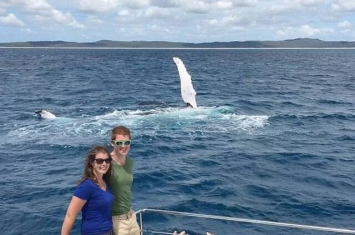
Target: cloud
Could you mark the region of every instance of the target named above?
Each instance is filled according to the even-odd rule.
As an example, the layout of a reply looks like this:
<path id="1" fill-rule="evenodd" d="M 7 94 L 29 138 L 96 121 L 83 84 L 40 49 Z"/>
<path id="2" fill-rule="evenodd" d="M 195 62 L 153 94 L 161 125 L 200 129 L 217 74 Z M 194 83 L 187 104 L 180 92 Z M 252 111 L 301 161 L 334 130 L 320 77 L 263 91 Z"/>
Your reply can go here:
<path id="1" fill-rule="evenodd" d="M 150 0 L 151 5 L 154 6 L 164 8 L 171 8 L 178 7 L 179 5 L 179 1 L 175 0 Z"/>
<path id="2" fill-rule="evenodd" d="M 233 0 L 235 1 L 231 1 L 233 6 L 240 7 L 244 7 L 253 6 L 257 4 L 258 2 L 258 0 Z"/>
<path id="3" fill-rule="evenodd" d="M 355 20 L 351 11 L 355 11 L 355 0 L 57 0 L 0 0 L 0 14 L 1 18 L 0 31 L 5 23 L 19 26 L 23 28 L 27 27 L 33 31 L 33 37 L 44 38 L 58 37 L 69 38 L 75 41 L 79 35 L 82 38 L 91 40 L 107 38 L 113 40 L 145 40 L 164 40 L 196 42 L 203 41 L 267 40 L 286 39 L 302 37 L 318 37 L 324 40 L 355 40 L 354 33 L 351 33 Z M 20 30 L 16 28 L 16 38 L 27 37 Z M 53 32 L 66 31 L 65 35 Z M 15 18 L 9 18 L 10 12 Z M 80 29 L 79 33 L 76 29 Z"/>
<path id="4" fill-rule="evenodd" d="M 117 8 L 118 4 L 119 4 L 117 0 L 79 0 L 79 9 L 86 12 L 93 12 L 91 13 L 98 12 L 104 12 L 113 11 Z"/>
<path id="5" fill-rule="evenodd" d="M 331 8 L 336 11 L 348 11 L 350 12 L 355 11 L 355 1 L 353 0 L 338 0 L 337 3 L 331 5 Z"/>
<path id="6" fill-rule="evenodd" d="M 89 15 L 86 19 L 86 24 L 89 25 L 100 25 L 104 23 L 103 20 L 102 21 L 99 17 L 92 15 L 90 17 Z"/>
<path id="7" fill-rule="evenodd" d="M 63 13 L 60 11 L 53 9 L 51 10 L 45 14 L 40 14 L 36 15 L 33 17 L 36 21 L 47 24 L 48 25 L 53 24 L 58 26 L 61 25 L 68 26 L 76 28 L 84 29 L 85 27 L 84 25 L 78 22 L 74 19 L 70 13 Z"/>
<path id="8" fill-rule="evenodd" d="M 326 3 L 325 2 L 325 0 L 295 0 L 294 2 L 301 5 L 306 6 L 318 5 Z"/>
<path id="9" fill-rule="evenodd" d="M 129 9 L 136 10 L 145 10 L 143 9 L 150 6 L 150 1 L 148 0 L 79 0 L 78 3 L 78 7 L 80 11 L 92 13 L 96 13 L 111 12 Z M 152 1 L 152 5 L 154 6 L 155 5 L 160 6 L 169 5 L 166 3 L 162 4 L 163 2 L 156 1 Z"/>
<path id="10" fill-rule="evenodd" d="M 25 33 L 29 33 L 27 34 L 33 33 L 32 30 L 31 30 L 27 28 L 22 28 L 21 31 Z"/>
<path id="11" fill-rule="evenodd" d="M 130 15 L 129 11 L 127 10 L 123 10 L 118 12 L 118 16 L 125 17 Z"/>
<path id="12" fill-rule="evenodd" d="M 46 10 L 51 9 L 50 3 L 49 5 L 46 1 L 47 0 L 6 0 L 4 1 L 0 1 L 0 7 L 11 8 L 17 8 L 21 9 L 25 11 L 31 12 L 41 10 Z"/>
<path id="13" fill-rule="evenodd" d="M 233 3 L 229 1 L 217 1 L 215 4 L 216 8 L 219 9 L 231 9 L 233 7 Z"/>
<path id="14" fill-rule="evenodd" d="M 210 8 L 210 4 L 208 4 L 202 1 L 190 1 L 190 4 L 186 4 L 185 7 L 186 11 L 192 13 L 201 14 L 205 14 L 209 12 Z"/>
<path id="15" fill-rule="evenodd" d="M 213 1 L 193 0 L 151 0 L 149 3 L 153 6 L 163 8 L 176 8 L 183 12 L 197 14 L 204 14 L 209 12 Z M 144 5 L 148 7 L 149 4 Z"/>
<path id="16" fill-rule="evenodd" d="M 341 21 L 343 22 L 338 23 L 338 26 L 342 28 L 350 28 L 351 26 L 350 22 L 346 21 Z"/>
<path id="17" fill-rule="evenodd" d="M 150 8 L 149 8 L 145 11 L 145 15 L 146 17 L 155 18 L 159 18 L 164 19 L 170 16 L 170 11 L 167 10 L 162 8 L 152 7 Z"/>
<path id="18" fill-rule="evenodd" d="M 38 23 L 43 23 L 50 24 L 54 23 L 58 26 L 59 25 L 70 26 L 70 27 L 83 29 L 85 26 L 75 20 L 73 16 L 69 12 L 63 13 L 63 12 L 53 8 L 46 0 L 7 0 L 6 2 L 2 1 L 0 6 L 10 9 L 14 8 L 18 9 L 19 14 L 23 13 L 30 19 L 34 20 Z M 25 25 L 25 23 L 19 20 L 13 14 L 9 14 L 3 21 L 14 26 L 21 26 L 21 27 Z M 35 26 L 32 21 L 30 25 Z"/>
<path id="19" fill-rule="evenodd" d="M 25 23 L 18 19 L 15 15 L 10 13 L 6 16 L 2 17 L 0 17 L 0 24 L 4 25 L 9 26 L 24 27 L 25 25 Z"/>
<path id="20" fill-rule="evenodd" d="M 311 37 L 320 36 L 321 34 L 328 33 L 334 33 L 334 29 L 330 28 L 312 28 L 312 27 L 308 25 L 304 25 L 299 28 L 299 32 L 307 37 Z"/>
<path id="21" fill-rule="evenodd" d="M 266 10 L 268 14 L 277 14 L 281 15 L 285 14 L 285 16 L 290 17 L 290 14 L 296 14 L 298 13 L 307 14 L 308 17 L 312 17 L 317 12 L 319 13 L 323 11 L 327 7 L 324 3 L 325 0 L 284 0 L 282 4 L 281 4 L 277 1 L 273 1 L 266 5 Z M 315 12 L 310 14 L 309 13 L 309 12 Z"/>
<path id="22" fill-rule="evenodd" d="M 218 26 L 219 22 L 217 19 L 210 19 L 212 20 L 208 20 L 207 23 L 208 25 L 213 26 Z"/>
<path id="23" fill-rule="evenodd" d="M 150 6 L 150 1 L 148 0 L 120 0 L 121 4 L 119 5 L 122 7 L 127 7 L 131 9 L 142 9 L 146 7 Z"/>
<path id="24" fill-rule="evenodd" d="M 307 25 L 302 25 L 302 26 L 295 28 L 297 27 L 288 27 L 283 30 L 278 30 L 278 35 L 285 39 L 290 38 L 314 38 L 326 35 L 335 33 L 335 30 L 331 28 L 323 27 L 325 28 L 312 28 L 311 26 Z"/>

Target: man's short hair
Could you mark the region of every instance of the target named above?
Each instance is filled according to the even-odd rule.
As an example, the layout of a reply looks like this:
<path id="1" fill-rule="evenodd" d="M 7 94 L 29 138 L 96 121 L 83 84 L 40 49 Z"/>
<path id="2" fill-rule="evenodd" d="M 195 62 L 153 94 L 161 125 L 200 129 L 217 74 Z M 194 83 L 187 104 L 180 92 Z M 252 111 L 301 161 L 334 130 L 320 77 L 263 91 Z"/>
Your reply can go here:
<path id="1" fill-rule="evenodd" d="M 111 132 L 111 140 L 115 140 L 117 135 L 124 135 L 129 136 L 129 139 L 131 139 L 131 133 L 129 129 L 130 128 L 128 128 L 124 126 L 116 126 L 118 127 L 114 127 Z"/>

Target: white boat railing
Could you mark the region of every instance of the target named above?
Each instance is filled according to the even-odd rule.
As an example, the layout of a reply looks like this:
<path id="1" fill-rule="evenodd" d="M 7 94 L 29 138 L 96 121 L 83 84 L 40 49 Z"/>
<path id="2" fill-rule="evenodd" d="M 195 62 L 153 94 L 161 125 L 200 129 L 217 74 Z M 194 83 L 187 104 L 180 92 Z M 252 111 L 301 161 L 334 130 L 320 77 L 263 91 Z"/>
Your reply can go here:
<path id="1" fill-rule="evenodd" d="M 209 219 L 226 221 L 230 221 L 246 223 L 265 225 L 277 226 L 281 227 L 301 229 L 320 231 L 339 233 L 346 234 L 355 234 L 355 230 L 326 227 L 317 226 L 303 225 L 301 224 L 285 223 L 268 221 L 238 218 L 234 217 L 220 216 L 192 213 L 173 211 L 166 210 L 150 209 L 141 209 L 136 212 L 136 214 L 139 219 L 140 226 L 141 230 L 141 235 L 144 235 L 144 232 L 147 232 L 155 234 L 169 234 L 171 235 L 173 231 L 166 232 L 162 231 L 144 230 L 143 215 L 145 213 L 155 213 L 168 215 L 179 216 L 191 217 Z M 202 234 L 207 234 L 203 231 L 201 231 Z"/>

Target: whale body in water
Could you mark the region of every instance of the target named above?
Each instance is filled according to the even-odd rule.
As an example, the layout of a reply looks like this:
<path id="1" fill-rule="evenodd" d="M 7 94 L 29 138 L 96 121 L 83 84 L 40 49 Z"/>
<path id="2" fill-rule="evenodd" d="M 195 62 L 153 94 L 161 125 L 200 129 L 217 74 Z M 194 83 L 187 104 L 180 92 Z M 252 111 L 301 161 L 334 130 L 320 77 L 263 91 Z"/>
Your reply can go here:
<path id="1" fill-rule="evenodd" d="M 196 92 L 193 87 L 191 77 L 187 71 L 185 66 L 183 62 L 177 57 L 173 57 L 173 59 L 177 67 L 179 74 L 181 85 L 181 94 L 182 98 L 187 105 L 187 107 L 197 108 L 196 96 Z"/>
<path id="2" fill-rule="evenodd" d="M 56 116 L 50 112 L 45 110 L 36 110 L 35 113 L 39 115 L 41 118 L 48 119 L 52 119 L 56 118 Z"/>

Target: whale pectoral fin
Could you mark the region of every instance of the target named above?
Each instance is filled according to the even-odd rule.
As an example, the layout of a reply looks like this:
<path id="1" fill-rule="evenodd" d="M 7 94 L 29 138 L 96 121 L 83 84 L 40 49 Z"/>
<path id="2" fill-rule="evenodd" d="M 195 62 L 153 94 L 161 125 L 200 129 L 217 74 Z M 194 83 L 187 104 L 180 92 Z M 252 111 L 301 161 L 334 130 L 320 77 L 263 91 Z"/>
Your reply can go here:
<path id="1" fill-rule="evenodd" d="M 175 57 L 173 57 L 173 59 L 177 67 L 180 79 L 181 91 L 181 96 L 185 103 L 190 103 L 193 108 L 197 108 L 196 96 L 196 92 L 193 87 L 191 77 L 189 73 L 188 73 L 184 64 L 179 58 Z"/>

